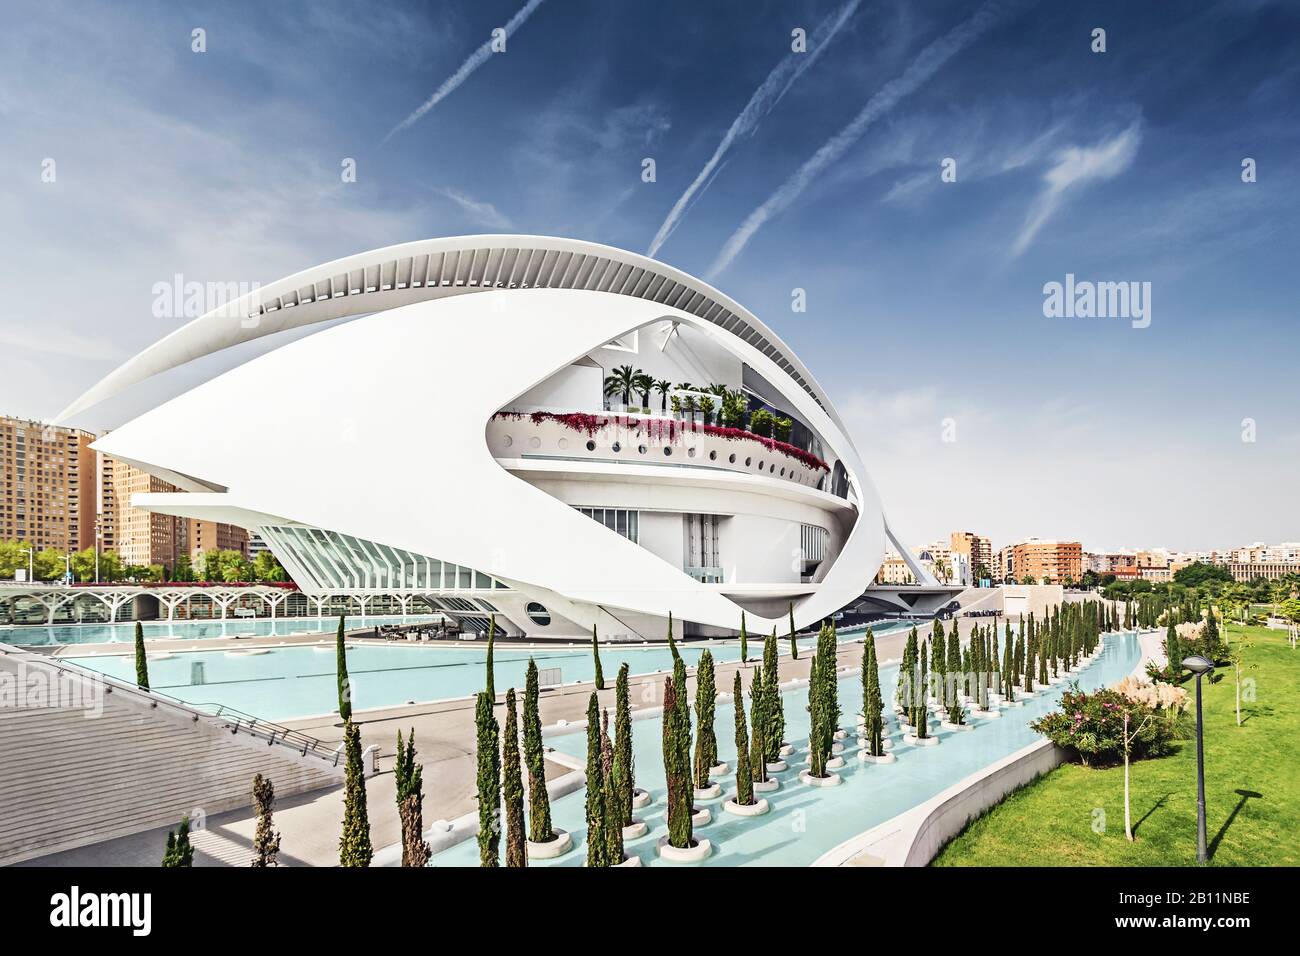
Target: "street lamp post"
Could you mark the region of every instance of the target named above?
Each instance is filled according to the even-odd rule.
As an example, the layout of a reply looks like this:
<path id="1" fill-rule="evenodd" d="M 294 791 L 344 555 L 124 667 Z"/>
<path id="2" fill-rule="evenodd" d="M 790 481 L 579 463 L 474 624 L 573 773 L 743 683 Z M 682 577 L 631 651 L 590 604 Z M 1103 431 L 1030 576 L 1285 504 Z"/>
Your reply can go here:
<path id="1" fill-rule="evenodd" d="M 29 568 L 28 569 L 28 584 L 34 583 L 34 547 L 27 549 L 20 549 L 20 553 L 26 553 L 28 557 Z"/>
<path id="2" fill-rule="evenodd" d="M 1206 817 L 1202 704 L 1202 677 L 1214 669 L 1213 662 L 1204 656 L 1194 655 L 1183 660 L 1181 664 L 1196 676 L 1196 726 L 1197 748 L 1197 857 L 1198 863 L 1204 864 L 1207 858 Z"/>

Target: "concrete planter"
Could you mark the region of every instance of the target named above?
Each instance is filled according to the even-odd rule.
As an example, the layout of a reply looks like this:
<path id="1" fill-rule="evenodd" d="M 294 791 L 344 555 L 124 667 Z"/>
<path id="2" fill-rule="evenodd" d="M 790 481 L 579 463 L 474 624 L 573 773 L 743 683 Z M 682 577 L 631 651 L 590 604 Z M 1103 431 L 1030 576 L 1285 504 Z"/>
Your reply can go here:
<path id="1" fill-rule="evenodd" d="M 729 765 L 725 762 L 722 762 L 709 768 L 710 777 L 721 777 L 725 775 L 729 772 Z"/>
<path id="2" fill-rule="evenodd" d="M 833 740 L 842 740 L 848 737 L 848 731 L 841 729 L 836 729 L 833 734 Z"/>
<path id="3" fill-rule="evenodd" d="M 941 722 L 940 726 L 942 730 L 961 732 L 968 732 L 974 729 L 972 725 L 966 724 L 955 724 L 945 720 Z"/>
<path id="4" fill-rule="evenodd" d="M 613 865 L 616 867 L 625 867 L 638 868 L 642 866 L 642 863 L 640 857 L 636 855 L 631 855 L 621 863 Z"/>
<path id="5" fill-rule="evenodd" d="M 842 756 L 833 756 L 826 761 L 826 768 L 832 770 L 841 769 L 846 765 Z"/>
<path id="6" fill-rule="evenodd" d="M 785 771 L 789 767 L 783 759 L 775 762 L 770 762 L 766 764 L 766 771 L 769 773 L 777 773 Z"/>
<path id="7" fill-rule="evenodd" d="M 832 754 L 842 754 L 844 751 L 844 745 L 841 743 L 832 743 L 831 748 Z"/>
<path id="8" fill-rule="evenodd" d="M 724 812 L 743 817 L 750 817 L 762 815 L 769 812 L 770 806 L 767 800 L 760 798 L 750 805 L 741 805 L 736 803 L 733 795 L 724 802 L 723 806 Z"/>
<path id="9" fill-rule="evenodd" d="M 707 808 L 698 808 L 692 815 L 692 822 L 693 826 L 703 826 L 708 824 L 712 821 L 711 811 Z"/>
<path id="10" fill-rule="evenodd" d="M 622 836 L 625 841 L 634 840 L 644 836 L 648 831 L 648 826 L 644 821 L 634 818 L 632 823 L 622 828 Z"/>
<path id="11" fill-rule="evenodd" d="M 693 796 L 695 800 L 710 800 L 715 799 L 721 796 L 722 792 L 720 784 L 716 783 L 712 783 L 707 788 L 695 788 L 693 791 Z"/>
<path id="12" fill-rule="evenodd" d="M 1003 707 L 1025 707 L 1025 701 L 1017 697 L 1016 699 L 1001 702 Z"/>
<path id="13" fill-rule="evenodd" d="M 983 710 L 976 708 L 971 711 L 973 717 L 981 719 L 999 719 L 1002 717 L 1001 712 L 995 709 Z"/>
<path id="14" fill-rule="evenodd" d="M 531 859 L 554 859 L 570 851 L 573 845 L 571 835 L 564 830 L 553 828 L 554 840 L 538 843 L 527 841 L 526 846 L 527 857 Z"/>
<path id="15" fill-rule="evenodd" d="M 779 749 L 778 754 L 783 757 L 793 755 L 795 747 L 789 744 L 783 744 Z"/>
<path id="16" fill-rule="evenodd" d="M 799 778 L 801 782 L 808 786 L 817 787 L 828 787 L 837 786 L 842 782 L 839 776 L 833 773 L 823 778 L 814 777 L 808 770 L 800 771 Z"/>
<path id="17" fill-rule="evenodd" d="M 894 742 L 889 736 L 885 736 L 882 740 L 882 745 L 883 749 L 887 750 L 891 750 L 894 746 Z"/>
<path id="18" fill-rule="evenodd" d="M 920 746 L 924 747 L 931 746 L 937 746 L 940 742 L 939 738 L 932 736 L 924 738 L 919 738 L 912 734 L 908 734 L 904 738 L 906 742 L 915 746 Z"/>
<path id="19" fill-rule="evenodd" d="M 639 809 L 648 806 L 654 801 L 649 792 L 639 789 L 633 789 L 632 808 Z"/>
<path id="20" fill-rule="evenodd" d="M 765 781 L 756 781 L 752 782 L 752 787 L 756 793 L 777 791 L 780 787 L 780 781 L 774 779 L 770 779 Z"/>
<path id="21" fill-rule="evenodd" d="M 683 849 L 670 846 L 667 836 L 661 837 L 655 849 L 662 860 L 671 862 L 682 863 L 696 863 L 701 862 L 709 857 L 712 849 L 710 841 L 706 839 L 695 840 L 694 846 Z"/>
<path id="22" fill-rule="evenodd" d="M 864 750 L 859 753 L 858 758 L 862 763 L 885 764 L 894 763 L 898 759 L 891 753 L 885 753 L 878 756 L 870 754 Z"/>

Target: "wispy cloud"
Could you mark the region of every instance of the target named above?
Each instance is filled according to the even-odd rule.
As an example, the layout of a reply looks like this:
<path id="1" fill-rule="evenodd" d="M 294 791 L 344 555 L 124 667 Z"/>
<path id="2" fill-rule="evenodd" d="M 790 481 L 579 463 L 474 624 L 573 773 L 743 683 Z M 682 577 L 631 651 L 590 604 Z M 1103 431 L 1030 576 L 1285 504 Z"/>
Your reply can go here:
<path id="1" fill-rule="evenodd" d="M 481 66 L 493 55 L 491 38 L 477 48 L 454 73 L 443 82 L 428 99 L 390 131 L 381 142 L 385 143 L 397 133 L 410 127 L 434 107 L 458 88 Z M 508 39 L 519 26 L 523 24 L 545 0 L 530 0 L 508 21 L 504 28 L 505 35 Z"/>
<path id="2" fill-rule="evenodd" d="M 0 344 L 6 347 L 76 359 L 95 361 L 121 359 L 127 354 L 116 344 L 108 340 L 87 336 L 65 328 L 31 325 L 0 327 Z"/>
<path id="3" fill-rule="evenodd" d="M 647 253 L 653 257 L 674 231 L 694 200 L 705 191 L 729 150 L 740 138 L 751 135 L 797 80 L 819 57 L 860 4 L 860 0 L 850 0 L 843 7 L 823 20 L 814 30 L 807 53 L 789 53 L 777 64 L 754 92 L 746 105 L 736 117 L 711 156 L 697 176 L 675 203 L 653 238 Z"/>
<path id="4" fill-rule="evenodd" d="M 1045 186 L 1031 207 L 1023 227 L 1012 247 L 1012 256 L 1019 256 L 1028 246 L 1041 228 L 1059 208 L 1072 190 L 1091 181 L 1112 179 L 1130 166 L 1140 145 L 1142 134 L 1140 121 L 1134 121 L 1128 128 L 1111 138 L 1089 147 L 1072 147 L 1059 153 L 1055 163 L 1043 177 Z"/>
<path id="5" fill-rule="evenodd" d="M 968 19 L 925 47 L 901 75 L 890 81 L 871 98 L 851 122 L 821 147 L 763 203 L 753 211 L 728 240 L 710 268 L 709 278 L 715 277 L 729 266 L 763 225 L 789 207 L 817 177 L 841 157 L 877 119 L 886 114 L 903 98 L 913 92 L 934 75 L 947 61 L 974 41 L 1003 17 L 1008 4 L 989 1 Z"/>
<path id="6" fill-rule="evenodd" d="M 448 187 L 439 190 L 440 194 L 452 201 L 466 213 L 469 221 L 478 226 L 486 228 L 507 230 L 513 228 L 511 221 L 490 202 L 476 200 L 463 193 Z"/>

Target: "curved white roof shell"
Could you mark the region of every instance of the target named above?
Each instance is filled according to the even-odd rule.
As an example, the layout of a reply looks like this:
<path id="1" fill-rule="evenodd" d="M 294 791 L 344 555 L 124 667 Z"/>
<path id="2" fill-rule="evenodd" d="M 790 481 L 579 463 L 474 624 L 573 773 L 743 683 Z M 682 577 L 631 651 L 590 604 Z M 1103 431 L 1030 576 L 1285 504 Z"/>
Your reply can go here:
<path id="1" fill-rule="evenodd" d="M 597 243 L 560 238 L 520 235 L 480 235 L 415 241 L 364 252 L 308 269 L 261 287 L 190 322 L 124 363 L 64 409 L 55 420 L 63 421 L 155 375 L 216 352 L 268 335 L 343 317 L 377 312 L 421 301 L 497 289 L 573 289 L 633 296 L 700 318 L 734 334 L 761 352 L 842 426 L 812 375 L 787 345 L 747 309 L 699 279 L 645 256 Z"/>

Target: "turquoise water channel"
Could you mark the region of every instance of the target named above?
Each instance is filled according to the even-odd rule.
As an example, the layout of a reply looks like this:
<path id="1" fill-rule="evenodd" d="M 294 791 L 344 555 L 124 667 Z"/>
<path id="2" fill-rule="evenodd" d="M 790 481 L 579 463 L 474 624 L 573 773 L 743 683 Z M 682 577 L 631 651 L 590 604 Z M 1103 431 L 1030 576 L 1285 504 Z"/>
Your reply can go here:
<path id="1" fill-rule="evenodd" d="M 695 830 L 696 837 L 711 840 L 713 854 L 702 866 L 806 866 L 844 841 L 927 800 L 971 774 L 1039 739 L 1029 722 L 1054 709 L 1067 684 L 1058 684 L 1019 707 L 1003 709 L 1000 720 L 969 719 L 976 729 L 969 732 L 938 730 L 939 746 L 919 748 L 904 743 L 891 709 L 887 709 L 897 763 L 876 765 L 860 763 L 854 726 L 863 701 L 859 676 L 840 680 L 841 724 L 851 732 L 843 742 L 846 767 L 838 772 L 844 783 L 832 788 L 812 788 L 796 779 L 807 755 L 808 719 L 805 688 L 784 693 L 787 739 L 797 747 L 786 771 L 773 775 L 781 784 L 779 791 L 763 794 L 773 809 L 765 816 L 744 818 L 724 813 L 722 801 L 735 791 L 734 711 L 731 703 L 718 703 L 715 725 L 721 759 L 734 771 L 722 777 L 723 798 L 695 803 L 711 809 L 713 821 Z M 636 785 L 650 792 L 655 802 L 633 814 L 650 826 L 646 835 L 625 845 L 645 866 L 680 865 L 660 862 L 654 847 L 666 831 L 660 718 L 633 721 Z M 1136 668 L 1141 652 L 1135 634 L 1106 635 L 1103 654 L 1076 679 L 1087 690 L 1112 684 Z M 534 862 L 540 866 L 580 866 L 585 858 L 584 789 L 552 801 L 553 824 L 572 833 L 576 848 L 557 860 Z M 433 866 L 477 866 L 477 844 L 472 838 L 433 857 Z M 585 759 L 586 733 L 548 735 L 546 744 L 571 757 Z M 897 665 L 880 670 L 885 700 L 892 701 L 898 670 Z"/>
<path id="2" fill-rule="evenodd" d="M 307 633 L 333 633 L 337 630 L 338 617 L 265 618 L 141 622 L 145 640 L 283 636 Z M 27 625 L 0 629 L 0 642 L 17 646 L 37 646 L 126 642 L 134 641 L 134 623 L 43 626 Z M 378 624 L 416 623 L 436 619 L 435 615 L 348 616 L 345 624 L 350 629 L 373 627 Z"/>
<path id="3" fill-rule="evenodd" d="M 254 650 L 241 646 L 218 650 L 151 652 L 148 664 L 151 688 L 211 711 L 223 705 L 272 721 L 327 714 L 337 710 L 335 644 L 330 641 L 317 645 L 287 645 Z M 465 646 L 451 642 L 431 644 L 396 642 L 389 644 L 348 644 L 348 667 L 355 709 L 361 710 L 468 696 L 484 688 L 486 645 L 482 642 Z M 501 643 L 494 649 L 494 680 L 499 692 L 513 686 L 523 690 L 528 659 L 532 657 L 540 668 L 559 668 L 561 683 L 593 680 L 594 662 L 589 645 L 517 647 Z M 603 644 L 600 651 L 603 671 L 610 682 L 625 660 L 633 674 L 651 674 L 672 668 L 671 654 L 666 646 Z M 126 681 L 134 681 L 135 673 L 132 655 L 64 656 L 61 660 Z M 721 662 L 740 660 L 738 641 L 681 644 L 681 654 L 689 667 L 694 667 L 705 647 Z M 750 642 L 750 655 L 761 654 L 761 643 Z M 880 629 L 882 633 L 905 626 L 895 625 Z"/>

